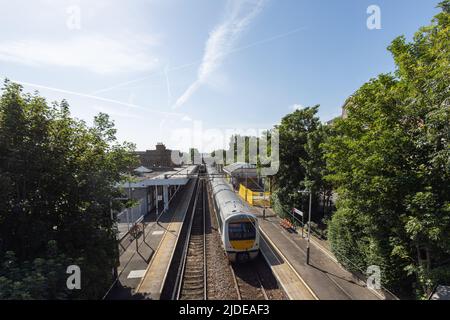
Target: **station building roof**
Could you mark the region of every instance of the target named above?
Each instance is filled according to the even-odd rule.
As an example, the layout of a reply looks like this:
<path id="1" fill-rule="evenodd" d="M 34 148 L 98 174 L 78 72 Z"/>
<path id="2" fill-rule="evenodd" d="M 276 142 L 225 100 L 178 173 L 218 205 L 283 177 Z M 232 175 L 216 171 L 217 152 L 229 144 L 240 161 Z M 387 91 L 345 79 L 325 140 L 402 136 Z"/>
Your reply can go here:
<path id="1" fill-rule="evenodd" d="M 135 181 L 130 183 L 127 182 L 122 185 L 122 187 L 127 188 L 145 188 L 149 186 L 179 185 L 185 185 L 189 180 L 194 173 L 197 167 L 196 164 L 192 166 L 187 166 L 178 168 L 174 168 L 168 171 L 155 171 L 144 173 L 140 177 L 135 177 Z"/>
<path id="2" fill-rule="evenodd" d="M 224 167 L 223 170 L 226 173 L 232 176 L 256 176 L 257 174 L 257 169 L 256 165 L 251 164 L 242 162 L 238 162 L 234 163 Z"/>
<path id="3" fill-rule="evenodd" d="M 139 173 L 137 174 L 141 174 L 150 173 L 154 171 L 143 166 L 139 166 L 141 167 L 135 169 L 134 172 Z"/>

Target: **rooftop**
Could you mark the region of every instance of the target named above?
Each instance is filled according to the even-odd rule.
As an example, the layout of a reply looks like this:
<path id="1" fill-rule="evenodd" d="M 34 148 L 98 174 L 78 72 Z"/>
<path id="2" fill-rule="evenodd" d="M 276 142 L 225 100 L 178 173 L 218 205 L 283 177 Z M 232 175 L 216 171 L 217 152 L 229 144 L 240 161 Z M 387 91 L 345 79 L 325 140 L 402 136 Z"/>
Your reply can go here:
<path id="1" fill-rule="evenodd" d="M 154 171 L 143 166 L 140 166 L 140 167 L 134 170 L 134 172 L 138 173 L 139 174 L 144 174 L 153 172 Z"/>
<path id="2" fill-rule="evenodd" d="M 131 187 L 132 188 L 145 188 L 149 186 L 164 185 L 185 185 L 191 177 L 190 175 L 194 173 L 197 166 L 193 165 L 194 166 L 187 166 L 176 168 L 166 171 L 156 171 L 148 173 L 143 174 L 134 178 L 134 182 L 129 183 L 127 182 L 122 185 L 125 188 Z"/>
<path id="3" fill-rule="evenodd" d="M 242 162 L 238 162 L 234 163 L 224 167 L 223 170 L 227 173 L 231 175 L 235 173 L 236 173 L 248 172 L 255 173 L 257 168 L 256 165 L 251 164 Z"/>

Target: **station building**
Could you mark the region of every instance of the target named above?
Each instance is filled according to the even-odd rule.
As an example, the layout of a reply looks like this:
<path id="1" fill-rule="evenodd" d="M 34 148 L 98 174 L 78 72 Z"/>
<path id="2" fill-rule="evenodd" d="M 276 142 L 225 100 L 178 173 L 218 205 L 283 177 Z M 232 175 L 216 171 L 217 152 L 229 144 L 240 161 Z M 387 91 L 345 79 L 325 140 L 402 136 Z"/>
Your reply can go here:
<path id="1" fill-rule="evenodd" d="M 155 150 L 137 151 L 136 154 L 139 158 L 141 165 L 149 169 L 158 170 L 166 168 L 172 168 L 176 166 L 172 161 L 172 150 L 166 148 L 165 144 L 159 143 L 156 146 Z"/>
<path id="2" fill-rule="evenodd" d="M 259 176 L 257 166 L 253 164 L 237 162 L 230 165 L 224 166 L 222 170 L 227 180 L 233 187 L 235 191 L 238 191 L 241 198 L 253 206 L 269 207 L 271 194 L 269 188 L 266 187 L 267 182 Z"/>
<path id="3" fill-rule="evenodd" d="M 158 216 L 168 210 L 172 200 L 180 189 L 187 184 L 192 177 L 196 175 L 199 166 L 186 166 L 168 169 L 163 171 L 159 170 L 153 170 L 146 167 L 142 166 L 134 170 L 135 174 L 132 180 L 124 183 L 120 186 L 123 190 L 125 198 L 135 200 L 137 203 L 135 207 L 126 209 L 117 214 L 118 221 L 119 233 L 122 235 L 126 234 L 133 225 L 141 221 L 150 213 Z"/>
<path id="4" fill-rule="evenodd" d="M 248 188 L 253 189 L 251 188 L 259 187 L 257 169 L 256 165 L 241 162 L 237 162 L 223 167 L 223 172 L 228 182 L 232 184 L 235 190 L 238 190 L 241 184 Z"/>

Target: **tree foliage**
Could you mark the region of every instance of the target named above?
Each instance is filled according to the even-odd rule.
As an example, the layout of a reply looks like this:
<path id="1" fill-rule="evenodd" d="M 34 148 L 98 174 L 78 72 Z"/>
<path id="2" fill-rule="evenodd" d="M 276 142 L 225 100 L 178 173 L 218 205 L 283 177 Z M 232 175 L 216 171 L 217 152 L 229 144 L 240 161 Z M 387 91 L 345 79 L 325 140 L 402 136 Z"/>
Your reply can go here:
<path id="1" fill-rule="evenodd" d="M 370 265 L 379 265 L 383 272 L 383 283 L 398 292 L 407 294 L 415 291 L 418 296 L 425 297 L 436 284 L 448 283 L 450 279 L 450 159 L 449 141 L 450 131 L 450 0 L 440 3 L 442 12 L 435 17 L 432 24 L 419 30 L 411 43 L 403 37 L 396 38 L 389 47 L 397 66 L 395 74 L 381 75 L 362 86 L 348 101 L 345 107 L 349 117 L 335 122 L 336 135 L 332 136 L 325 145 L 328 166 L 331 173 L 327 179 L 339 188 L 338 212 L 333 216 L 329 231 L 332 247 L 338 257 L 344 255 L 354 262 L 340 261 L 351 268 L 363 270 Z"/>
<path id="2" fill-rule="evenodd" d="M 116 130 L 106 114 L 99 114 L 94 120 L 93 126 L 89 127 L 82 121 L 71 118 L 68 103 L 64 101 L 49 106 L 45 100 L 37 94 L 24 94 L 20 85 L 6 81 L 0 101 L 0 299 L 21 298 L 33 299 L 56 298 L 101 298 L 111 283 L 112 269 L 117 265 L 118 253 L 114 223 L 111 219 L 111 209 L 120 206 L 112 199 L 119 195 L 117 184 L 136 162 L 132 152 L 134 146 L 127 143 L 119 144 L 115 137 Z M 68 291 L 66 287 L 66 268 L 72 263 L 81 266 L 81 291 Z"/>
<path id="3" fill-rule="evenodd" d="M 319 199 L 322 198 L 322 204 L 323 208 L 331 205 L 330 200 L 332 192 L 330 182 L 323 180 L 327 170 L 324 155 L 322 144 L 330 133 L 330 128 L 326 125 L 321 124 L 320 120 L 317 115 L 319 106 L 296 110 L 296 111 L 284 117 L 281 122 L 276 128 L 279 132 L 279 147 L 280 167 L 275 179 L 274 207 L 280 215 L 284 211 L 289 211 L 294 207 L 298 207 L 303 205 L 304 210 L 307 210 L 308 195 L 300 193 L 299 191 L 312 188 L 314 196 L 313 207 L 317 219 Z"/>

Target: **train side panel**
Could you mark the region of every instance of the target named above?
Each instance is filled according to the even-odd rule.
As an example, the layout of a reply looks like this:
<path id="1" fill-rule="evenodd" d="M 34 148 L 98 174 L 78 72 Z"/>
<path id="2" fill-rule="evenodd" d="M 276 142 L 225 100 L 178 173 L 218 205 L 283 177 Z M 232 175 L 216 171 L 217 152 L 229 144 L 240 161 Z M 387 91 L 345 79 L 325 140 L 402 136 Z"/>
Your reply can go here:
<path id="1" fill-rule="evenodd" d="M 239 262 L 255 259 L 259 252 L 259 230 L 257 218 L 249 212 L 248 208 L 234 191 L 230 185 L 223 178 L 210 175 L 210 182 L 213 195 L 214 204 L 218 217 L 220 227 L 222 243 L 229 259 L 233 262 Z M 214 168 L 207 167 L 208 174 L 217 173 Z"/>

